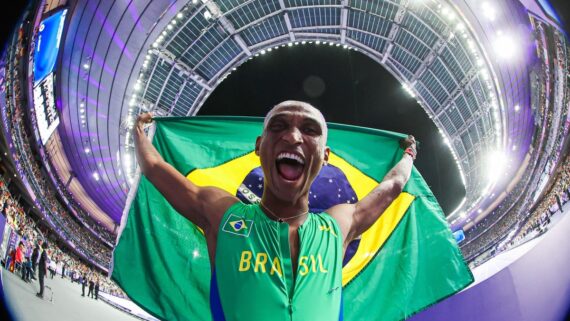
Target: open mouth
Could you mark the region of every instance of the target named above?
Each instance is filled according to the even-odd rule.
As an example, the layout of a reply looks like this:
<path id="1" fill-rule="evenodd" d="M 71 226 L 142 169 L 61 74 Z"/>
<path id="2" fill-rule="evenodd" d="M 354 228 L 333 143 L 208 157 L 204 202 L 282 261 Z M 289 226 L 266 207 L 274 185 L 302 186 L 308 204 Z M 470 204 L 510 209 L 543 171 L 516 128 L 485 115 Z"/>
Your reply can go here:
<path id="1" fill-rule="evenodd" d="M 292 153 L 282 152 L 277 156 L 276 165 L 277 170 L 281 177 L 289 181 L 294 181 L 300 178 L 303 172 L 304 167 L 305 163 L 304 159 L 298 155 Z"/>

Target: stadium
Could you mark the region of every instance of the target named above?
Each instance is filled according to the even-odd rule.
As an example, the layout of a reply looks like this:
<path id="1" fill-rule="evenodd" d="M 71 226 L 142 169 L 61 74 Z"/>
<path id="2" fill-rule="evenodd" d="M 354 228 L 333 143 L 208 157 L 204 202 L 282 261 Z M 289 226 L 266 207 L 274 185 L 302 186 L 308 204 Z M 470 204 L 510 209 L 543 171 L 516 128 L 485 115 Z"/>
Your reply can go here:
<path id="1" fill-rule="evenodd" d="M 210 319 L 188 308 L 189 315 L 173 316 L 145 303 L 135 291 L 114 274 L 119 267 L 117 248 L 135 206 L 131 206 L 141 179 L 133 132 L 139 115 L 150 111 L 154 117 L 174 118 L 219 115 L 263 116 L 286 96 L 312 103 L 332 121 L 416 135 L 414 127 L 428 126 L 438 143 L 420 145 L 416 163 L 443 208 L 445 223 L 476 281 L 410 311 L 405 309 L 393 320 L 565 320 L 570 313 L 570 274 L 564 272 L 570 262 L 569 235 L 570 167 L 568 157 L 570 118 L 570 46 L 561 20 L 547 0 L 256 0 L 122 1 L 36 0 L 24 7 L 5 42 L 0 62 L 1 166 L 2 289 L 7 315 L 16 320 L 47 319 Z M 352 106 L 326 107 L 326 102 L 355 90 L 354 81 L 333 72 L 332 78 L 308 77 L 309 63 L 297 65 L 297 70 L 280 69 L 277 73 L 299 73 L 304 80 L 300 95 L 282 78 L 261 78 L 260 74 L 287 57 L 311 57 L 321 60 L 323 70 L 342 70 L 346 56 L 383 70 L 397 83 L 402 97 L 418 111 L 419 117 L 391 124 L 373 122 L 401 110 L 382 110 L 385 102 L 377 100 L 356 122 L 349 121 L 356 113 Z M 39 290 L 36 269 L 42 246 L 39 241 L 48 244 L 49 264 L 43 299 L 35 297 Z M 364 315 L 361 320 L 392 320 L 378 315 Z M 196 247 L 189 251 L 194 260 L 205 255 Z M 368 91 L 383 91 L 381 82 Z M 434 156 L 444 159 L 437 169 Z M 336 76 L 340 90 L 333 90 Z"/>

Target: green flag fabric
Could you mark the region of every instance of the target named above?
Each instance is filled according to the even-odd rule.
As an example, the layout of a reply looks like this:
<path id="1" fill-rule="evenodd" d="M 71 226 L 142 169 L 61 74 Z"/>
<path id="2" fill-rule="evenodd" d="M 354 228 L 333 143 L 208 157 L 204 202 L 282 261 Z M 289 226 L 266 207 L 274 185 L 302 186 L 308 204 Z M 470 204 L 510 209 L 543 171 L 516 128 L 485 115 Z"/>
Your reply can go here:
<path id="1" fill-rule="evenodd" d="M 411 177 L 404 190 L 371 228 L 348 247 L 343 270 L 344 321 L 375 320 L 381 321 L 402 320 L 460 291 L 474 280 L 457 246 L 439 205 L 419 172 L 414 167 Z M 204 236 L 196 226 L 176 212 L 172 207 L 145 177 L 141 175 L 137 188 L 133 188 L 122 220 L 120 234 L 113 255 L 112 279 L 117 282 L 132 300 L 155 317 L 166 320 L 210 320 L 209 293 L 211 270 Z M 263 119 L 247 117 L 192 117 L 188 118 L 155 118 L 154 145 L 165 160 L 198 186 L 217 186 L 240 198 L 244 202 L 258 202 L 263 189 L 263 177 L 258 158 L 253 152 L 255 140 L 262 132 Z M 328 166 L 324 166 L 311 188 L 309 204 L 311 212 L 320 212 L 339 203 L 355 203 L 369 193 L 401 158 L 403 152 L 398 142 L 405 136 L 389 132 L 329 123 L 328 145 L 332 149 Z"/>

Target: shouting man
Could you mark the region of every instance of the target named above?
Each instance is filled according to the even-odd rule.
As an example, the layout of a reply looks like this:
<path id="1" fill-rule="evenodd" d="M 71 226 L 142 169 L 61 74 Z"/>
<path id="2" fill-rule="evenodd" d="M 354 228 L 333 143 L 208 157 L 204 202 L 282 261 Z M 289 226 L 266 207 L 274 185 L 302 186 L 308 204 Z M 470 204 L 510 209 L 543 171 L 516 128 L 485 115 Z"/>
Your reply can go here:
<path id="1" fill-rule="evenodd" d="M 203 230 L 206 238 L 212 270 L 210 305 L 214 320 L 338 320 L 341 316 L 341 272 L 344 253 L 349 243 L 369 228 L 400 193 L 409 178 L 416 153 L 414 137 L 410 136 L 405 140 L 405 151 L 401 159 L 374 190 L 357 203 L 336 205 L 320 214 L 310 213 L 308 204 L 309 190 L 322 167 L 326 166 L 330 151 L 327 145 L 327 124 L 319 110 L 307 103 L 296 101 L 286 101 L 277 105 L 266 115 L 262 133 L 255 143 L 255 152 L 259 156 L 265 180 L 263 193 L 260 204 L 244 204 L 237 197 L 215 187 L 198 187 L 164 161 L 144 134 L 143 126 L 151 121 L 151 114 L 139 115 L 135 130 L 135 142 L 138 160 L 142 172 L 173 206 L 176 210 Z"/>

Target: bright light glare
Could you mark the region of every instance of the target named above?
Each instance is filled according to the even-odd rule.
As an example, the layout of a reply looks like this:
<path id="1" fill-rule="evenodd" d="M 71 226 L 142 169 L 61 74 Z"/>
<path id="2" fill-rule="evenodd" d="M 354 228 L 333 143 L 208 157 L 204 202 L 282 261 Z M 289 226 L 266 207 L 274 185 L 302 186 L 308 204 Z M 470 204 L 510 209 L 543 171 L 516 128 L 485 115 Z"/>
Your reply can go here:
<path id="1" fill-rule="evenodd" d="M 403 85 L 402 83 L 402 86 L 409 95 L 413 98 L 415 97 L 415 94 L 412 89 L 408 85 L 404 83 Z"/>
<path id="2" fill-rule="evenodd" d="M 496 55 L 500 58 L 505 59 L 511 59 L 517 54 L 518 50 L 517 42 L 514 35 L 511 35 L 499 32 L 494 42 L 494 47 Z"/>
<path id="3" fill-rule="evenodd" d="M 93 178 L 97 181 L 101 180 L 100 179 L 100 177 L 98 173 L 96 172 L 93 173 Z"/>
<path id="4" fill-rule="evenodd" d="M 503 171 L 507 162 L 507 159 L 504 153 L 496 151 L 494 151 L 488 154 L 486 163 L 487 179 L 491 182 L 495 182 L 500 175 Z"/>
<path id="5" fill-rule="evenodd" d="M 491 21 L 494 21 L 497 15 L 497 12 L 495 7 L 488 2 L 483 2 L 481 6 L 482 13 L 485 17 Z"/>

